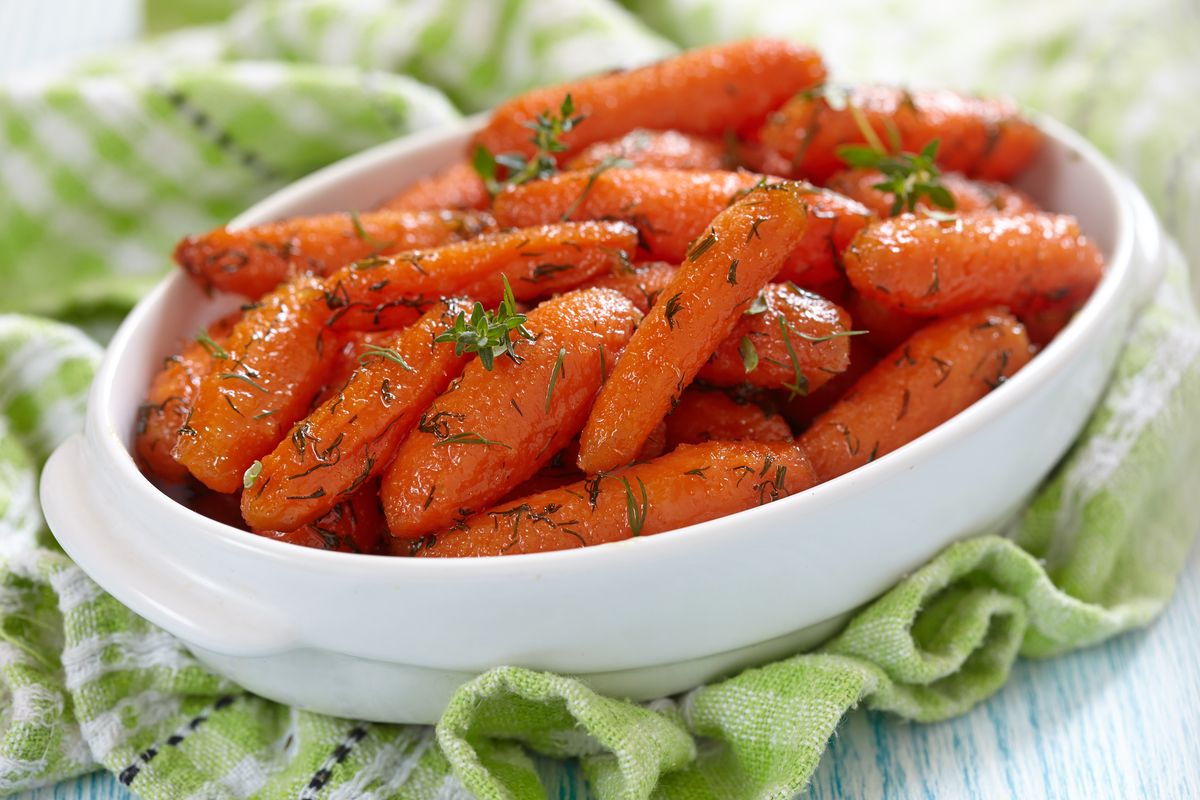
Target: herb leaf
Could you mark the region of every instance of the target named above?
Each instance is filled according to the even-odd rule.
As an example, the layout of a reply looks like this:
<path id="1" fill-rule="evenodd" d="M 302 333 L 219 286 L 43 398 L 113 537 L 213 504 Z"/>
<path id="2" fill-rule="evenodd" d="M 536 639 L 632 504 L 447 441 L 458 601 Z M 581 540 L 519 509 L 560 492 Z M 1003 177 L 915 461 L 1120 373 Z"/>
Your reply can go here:
<path id="1" fill-rule="evenodd" d="M 545 406 L 545 412 L 549 414 L 553 393 L 558 379 L 563 370 L 563 365 L 566 354 L 566 348 L 560 348 L 556 361 L 552 370 L 548 384 Z"/>
<path id="2" fill-rule="evenodd" d="M 245 471 L 243 475 L 243 486 L 246 490 L 252 488 L 260 475 L 263 468 L 261 461 L 255 460 Z"/>
<path id="3" fill-rule="evenodd" d="M 632 162 L 623 158 L 612 156 L 606 156 L 590 173 L 580 194 L 568 207 L 561 216 L 560 221 L 567 222 L 577 210 L 589 194 L 598 178 L 606 171 L 613 168 L 627 168 L 633 166 Z"/>
<path id="4" fill-rule="evenodd" d="M 648 510 L 648 497 L 646 488 L 641 478 L 636 476 L 641 495 L 641 502 L 639 503 L 627 478 L 622 475 L 621 480 L 626 493 L 627 509 L 627 516 L 633 536 L 639 536 L 644 526 Z"/>
<path id="5" fill-rule="evenodd" d="M 808 392 L 808 380 L 802 371 L 798 357 L 792 343 L 789 332 L 791 328 L 785 317 L 781 316 L 777 319 L 789 357 L 790 362 L 794 375 L 793 381 L 782 386 L 790 391 L 789 400 L 793 399 L 798 396 L 806 396 Z"/>
<path id="6" fill-rule="evenodd" d="M 746 373 L 753 372 L 759 364 L 759 356 L 753 343 L 748 336 L 743 336 L 739 344 L 739 352 L 741 356 L 744 368 Z"/>
<path id="7" fill-rule="evenodd" d="M 516 302 L 506 276 L 501 275 L 504 288 L 503 299 L 495 312 L 487 312 L 479 302 L 475 303 L 469 319 L 465 312 L 459 312 L 450 327 L 434 338 L 437 343 L 454 343 L 456 356 L 465 353 L 477 353 L 485 369 L 492 370 L 495 357 L 507 356 L 515 363 L 520 364 L 522 360 L 514 348 L 521 341 L 536 338 L 524 326 L 526 315 L 517 312 Z"/>
<path id="8" fill-rule="evenodd" d="M 359 359 L 359 364 L 364 364 L 374 358 L 381 358 L 397 364 L 407 371 L 413 372 L 414 370 L 395 349 L 368 344 Z"/>
<path id="9" fill-rule="evenodd" d="M 195 339 L 208 353 L 213 359 L 228 359 L 229 355 L 227 351 L 211 338 L 206 329 L 201 328 L 197 333 Z"/>
<path id="10" fill-rule="evenodd" d="M 855 168 L 878 170 L 884 178 L 872 187 L 893 195 L 893 203 L 889 213 L 894 216 L 904 210 L 913 212 L 923 197 L 928 199 L 929 204 L 952 212 L 956 206 L 953 196 L 940 181 L 941 174 L 936 165 L 936 156 L 940 140 L 934 139 L 918 154 L 903 152 L 889 154 L 880 147 L 856 145 L 848 145 L 837 148 L 837 155 L 848 165 Z"/>
<path id="11" fill-rule="evenodd" d="M 466 444 L 490 446 L 499 446 L 508 449 L 512 449 L 510 446 L 502 442 L 488 439 L 477 433 L 468 431 L 454 434 L 434 442 L 434 446 L 440 446 L 454 444 Z"/>
<path id="12" fill-rule="evenodd" d="M 566 151 L 566 145 L 562 143 L 561 137 L 573 129 L 585 119 L 584 115 L 576 115 L 572 96 L 568 93 L 561 103 L 557 114 L 547 109 L 537 115 L 534 120 L 524 124 L 534 132 L 530 140 L 535 146 L 534 155 L 530 158 L 520 153 L 494 154 L 478 144 L 472 155 L 472 166 L 483 181 L 489 193 L 494 196 L 508 186 L 519 185 L 535 179 L 542 179 L 554 174 L 558 169 L 554 154 Z M 499 179 L 497 166 L 504 167 L 508 172 L 507 178 Z"/>

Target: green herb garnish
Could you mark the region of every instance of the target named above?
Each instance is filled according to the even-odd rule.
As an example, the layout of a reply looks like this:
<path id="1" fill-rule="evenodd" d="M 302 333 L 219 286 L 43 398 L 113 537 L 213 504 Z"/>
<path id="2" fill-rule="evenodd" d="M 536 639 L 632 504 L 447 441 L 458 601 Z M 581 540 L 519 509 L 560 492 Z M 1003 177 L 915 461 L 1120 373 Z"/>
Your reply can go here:
<path id="1" fill-rule="evenodd" d="M 804 396 L 808 394 L 808 381 L 801 369 L 799 360 L 790 338 L 790 326 L 784 317 L 780 316 L 778 320 L 779 325 L 789 357 L 794 376 L 792 383 L 785 383 L 783 387 L 790 391 L 789 400 L 793 399 L 798 396 Z"/>
<path id="2" fill-rule="evenodd" d="M 531 180 L 549 177 L 557 171 L 557 164 L 554 155 L 567 149 L 560 139 L 586 118 L 582 115 L 576 115 L 572 95 L 566 94 L 556 115 L 548 109 L 537 115 L 534 120 L 524 124 L 534 132 L 530 140 L 534 144 L 535 152 L 531 159 L 520 153 L 494 154 L 479 144 L 472 155 L 472 166 L 482 179 L 489 193 L 494 196 L 507 186 L 520 185 Z M 498 166 L 508 170 L 508 176 L 502 180 L 498 178 Z"/>
<path id="3" fill-rule="evenodd" d="M 229 355 L 227 351 L 211 338 L 206 329 L 201 328 L 196 335 L 196 340 L 208 353 L 213 359 L 228 359 Z"/>
<path id="4" fill-rule="evenodd" d="M 436 441 L 435 446 L 455 444 L 466 444 L 490 446 L 500 446 L 508 449 L 512 449 L 510 446 L 502 442 L 490 440 L 475 432 L 461 432 Z"/>
<path id="5" fill-rule="evenodd" d="M 904 210 L 913 211 L 924 196 L 933 205 L 949 211 L 955 210 L 955 199 L 940 181 L 941 174 L 935 162 L 940 141 L 934 139 L 918 154 L 903 152 L 889 154 L 880 146 L 845 145 L 837 149 L 838 156 L 851 167 L 876 170 L 882 173 L 883 179 L 872 187 L 892 194 L 894 199 L 890 211 L 893 216 Z"/>
<path id="6" fill-rule="evenodd" d="M 552 397 L 558 378 L 563 371 L 563 363 L 565 358 L 566 352 L 565 348 L 560 348 L 556 361 L 552 370 L 548 384 L 545 406 L 545 412 L 549 414 Z"/>
<path id="7" fill-rule="evenodd" d="M 597 179 L 606 171 L 613 168 L 627 168 L 633 166 L 632 162 L 620 157 L 608 156 L 601 161 L 591 172 L 580 194 L 562 214 L 560 221 L 567 222 L 578 209 L 592 189 Z"/>
<path id="8" fill-rule="evenodd" d="M 636 478 L 641 494 L 641 502 L 639 503 L 627 478 L 622 475 L 621 480 L 626 493 L 627 507 L 627 515 L 633 536 L 639 536 L 643 528 L 648 511 L 648 497 L 645 485 L 640 477 Z"/>
<path id="9" fill-rule="evenodd" d="M 739 344 L 739 352 L 741 356 L 745 372 L 748 373 L 753 372 L 757 367 L 759 363 L 759 356 L 753 343 L 748 336 L 743 336 Z"/>
<path id="10" fill-rule="evenodd" d="M 502 302 L 494 312 L 486 312 L 481 303 L 476 302 L 469 318 L 465 312 L 459 312 L 450 327 L 435 338 L 438 343 L 448 342 L 454 344 L 456 356 L 465 353 L 477 353 L 483 366 L 490 371 L 496 357 L 505 355 L 518 365 L 523 360 L 515 351 L 516 345 L 522 340 L 531 340 L 535 338 L 524 326 L 526 315 L 517 312 L 516 302 L 506 276 L 501 275 L 504 288 Z"/>
<path id="11" fill-rule="evenodd" d="M 381 358 L 397 364 L 407 371 L 413 372 L 414 370 L 395 349 L 368 344 L 359 359 L 360 365 L 365 363 L 374 358 Z"/>
<path id="12" fill-rule="evenodd" d="M 262 472 L 263 466 L 260 460 L 255 460 L 250 467 L 246 469 L 243 475 L 243 485 L 244 489 L 248 489 L 252 488 Z"/>
<path id="13" fill-rule="evenodd" d="M 371 257 L 377 256 L 382 251 L 394 246 L 395 242 L 383 242 L 370 235 L 363 226 L 361 219 L 357 211 L 352 210 L 347 213 L 349 217 L 356 236 L 366 244 L 372 247 Z"/>

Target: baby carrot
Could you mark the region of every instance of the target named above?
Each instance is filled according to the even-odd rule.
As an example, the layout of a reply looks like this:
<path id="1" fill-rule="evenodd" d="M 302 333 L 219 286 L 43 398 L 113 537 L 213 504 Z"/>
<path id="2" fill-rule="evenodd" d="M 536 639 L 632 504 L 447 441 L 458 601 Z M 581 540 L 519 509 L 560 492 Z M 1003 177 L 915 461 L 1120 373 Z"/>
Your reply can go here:
<path id="1" fill-rule="evenodd" d="M 816 419 L 798 441 L 809 456 L 821 481 L 832 479 L 891 452 L 956 415 L 1009 378 L 1030 359 L 1029 343 L 1023 326 L 1001 308 L 971 311 L 929 324 L 858 380 L 849 392 Z"/>
<path id="2" fill-rule="evenodd" d="M 229 493 L 242 487 L 243 475 L 252 462 L 273 449 L 291 425 L 308 410 L 311 401 L 321 387 L 338 352 L 338 339 L 326 329 L 322 287 L 316 277 L 300 276 L 268 294 L 235 325 L 224 347 L 225 355 L 201 381 L 190 416 L 181 430 L 174 457 L 208 488 Z"/>
<path id="3" fill-rule="evenodd" d="M 697 375 L 700 379 L 719 386 L 733 386 L 745 383 L 765 388 L 786 388 L 794 395 L 803 395 L 817 389 L 848 366 L 850 318 L 846 311 L 817 295 L 785 284 L 768 284 L 747 311 L 739 317 L 732 332 L 718 347 Z"/>
<path id="4" fill-rule="evenodd" d="M 840 145 L 869 143 L 863 129 L 868 127 L 880 144 L 898 144 L 901 151 L 917 153 L 936 138 L 940 143 L 936 162 L 944 169 L 990 180 L 1008 180 L 1030 162 L 1042 144 L 1041 132 L 1022 116 L 1014 104 L 1006 100 L 977 98 L 948 90 L 909 91 L 892 87 L 858 86 L 845 93 L 821 90 L 800 93 L 769 118 L 760 133 L 763 144 L 792 163 L 792 175 L 822 183 L 845 165 L 836 153 Z"/>
<path id="5" fill-rule="evenodd" d="M 411 211 L 452 209 L 461 210 L 485 210 L 491 205 L 491 199 L 483 181 L 469 162 L 464 160 L 430 176 L 418 180 L 401 190 L 382 205 L 382 209 Z"/>
<path id="6" fill-rule="evenodd" d="M 588 287 L 613 289 L 619 292 L 634 304 L 643 315 L 648 312 L 650 308 L 673 279 L 676 267 L 665 262 L 652 262 L 636 265 L 631 268 L 623 266 L 610 273 L 599 277 L 587 284 Z"/>
<path id="7" fill-rule="evenodd" d="M 845 308 L 850 314 L 854 328 L 866 331 L 863 337 L 878 353 L 886 353 L 897 347 L 928 322 L 928 318 L 910 315 L 893 309 L 873 299 L 851 290 L 846 297 Z"/>
<path id="8" fill-rule="evenodd" d="M 793 436 L 786 420 L 772 409 L 748 401 L 738 402 L 722 391 L 692 387 L 685 390 L 677 406 L 666 419 L 666 450 L 673 450 L 681 444 L 697 444 L 710 441 L 791 442 Z"/>
<path id="9" fill-rule="evenodd" d="M 665 455 L 611 474 L 601 474 L 575 484 L 529 496 L 468 518 L 453 529 L 415 542 L 412 555 L 425 557 L 510 555 L 576 548 L 665 532 L 748 509 L 803 491 L 817 482 L 804 450 L 789 443 L 710 442 L 697 445 L 684 445 Z"/>
<path id="10" fill-rule="evenodd" d="M 331 323 L 340 329 L 363 329 L 398 326 L 395 312 L 427 307 L 431 298 L 460 293 L 490 306 L 499 302 L 503 292 L 502 277 L 507 277 L 517 301 L 525 301 L 543 298 L 575 287 L 623 263 L 635 251 L 637 235 L 635 229 L 621 222 L 583 222 L 556 224 L 491 234 L 433 249 L 412 251 L 387 258 L 371 259 L 346 267 L 325 279 L 327 289 L 325 305 L 332 314 Z"/>
<path id="11" fill-rule="evenodd" d="M 203 235 L 185 237 L 176 247 L 174 259 L 187 273 L 204 286 L 257 298 L 293 275 L 307 273 L 326 275 L 351 263 L 371 256 L 439 245 L 474 237 L 492 226 L 489 218 L 446 211 L 380 211 L 360 214 L 350 213 L 298 218 L 239 229 L 219 228 Z"/>
<path id="12" fill-rule="evenodd" d="M 618 467 L 629 462 L 720 343 L 732 332 L 740 317 L 805 234 L 809 216 L 802 191 L 790 183 L 747 192 L 713 219 L 709 231 L 695 242 L 658 303 L 650 310 L 601 390 L 582 433 L 579 466 L 589 474 Z"/>
<path id="13" fill-rule="evenodd" d="M 618 160 L 624 160 L 630 166 L 688 170 L 722 170 L 732 167 L 727 146 L 719 137 L 686 134 L 676 131 L 660 131 L 636 129 L 615 140 L 597 142 L 585 148 L 565 164 L 565 170 L 587 171 Z"/>
<path id="14" fill-rule="evenodd" d="M 325 383 L 312 402 L 312 411 L 323 404 L 342 390 L 360 366 L 362 358 L 376 348 L 389 346 L 399 329 L 374 331 L 356 331 L 342 334 L 342 344 L 327 375 Z"/>
<path id="15" fill-rule="evenodd" d="M 909 214 L 871 224 L 857 236 L 843 257 L 848 278 L 858 292 L 894 310 L 917 315 L 945 315 L 993 304 L 1004 304 L 1018 310 L 1036 303 L 1050 302 L 1076 292 L 1089 293 L 1103 275 L 1103 260 L 1097 248 L 1081 233 L 1073 217 L 1041 213 L 1015 216 L 975 213 L 945 221 Z"/>
<path id="16" fill-rule="evenodd" d="M 255 534 L 297 545 L 319 549 L 359 553 L 378 553 L 384 535 L 385 525 L 378 498 L 378 483 L 374 481 L 366 484 L 349 496 L 338 498 L 329 511 L 318 519 L 307 523 L 294 530 L 282 531 L 252 529 Z"/>
<path id="17" fill-rule="evenodd" d="M 642 128 L 715 136 L 756 127 L 769 112 L 798 92 L 823 83 L 826 71 L 818 53 L 801 45 L 773 39 L 754 39 L 693 50 L 642 68 L 590 77 L 566 84 L 532 90 L 497 106 L 486 126 L 475 136 L 472 148 L 482 146 L 495 154 L 513 152 L 530 156 L 535 153 L 528 128 L 539 114 L 556 112 L 569 94 L 582 121 L 561 137 L 567 159 L 589 144 L 614 139 L 633 129 Z"/>
<path id="18" fill-rule="evenodd" d="M 1039 210 L 1035 202 L 1023 192 L 1001 182 L 972 180 L 955 173 L 948 173 L 940 176 L 940 182 L 955 201 L 954 211 L 961 214 L 976 211 L 990 211 L 1011 215 L 1035 212 Z M 875 187 L 885 179 L 880 171 L 865 169 L 854 169 L 837 172 L 825 183 L 828 188 L 860 203 L 882 218 L 891 216 L 895 194 Z M 932 208 L 923 198 L 917 204 L 917 210 L 928 210 Z"/>
<path id="19" fill-rule="evenodd" d="M 173 458 L 173 449 L 179 437 L 179 430 L 185 424 L 201 380 L 212 368 L 216 357 L 223 352 L 223 344 L 240 312 L 218 320 L 179 353 L 165 359 L 162 369 L 152 380 L 145 403 L 139 407 L 135 437 L 135 453 L 140 462 L 153 476 L 175 483 L 183 481 L 189 472 Z"/>
<path id="20" fill-rule="evenodd" d="M 435 400 L 424 413 L 416 429 L 403 441 L 383 479 L 382 499 L 392 537 L 415 538 L 450 526 L 476 510 L 487 508 L 541 468 L 579 432 L 606 371 L 614 367 L 640 316 L 631 302 L 611 290 L 591 289 L 569 293 L 543 303 L 530 312 L 524 325 L 533 338 L 516 346 L 519 361 L 498 357 L 489 371 L 480 359 L 469 363 L 456 387 Z"/>
<path id="21" fill-rule="evenodd" d="M 329 513 L 333 507 L 384 470 L 399 445 L 431 403 L 462 370 L 469 356 L 455 354 L 454 346 L 433 341 L 451 325 L 459 312 L 470 310 L 464 300 L 450 299 L 436 303 L 416 324 L 394 335 L 382 346 L 368 347 L 359 367 L 344 388 L 291 429 L 291 433 L 260 461 L 254 480 L 247 479 L 241 507 L 244 518 L 253 528 L 291 530 Z"/>

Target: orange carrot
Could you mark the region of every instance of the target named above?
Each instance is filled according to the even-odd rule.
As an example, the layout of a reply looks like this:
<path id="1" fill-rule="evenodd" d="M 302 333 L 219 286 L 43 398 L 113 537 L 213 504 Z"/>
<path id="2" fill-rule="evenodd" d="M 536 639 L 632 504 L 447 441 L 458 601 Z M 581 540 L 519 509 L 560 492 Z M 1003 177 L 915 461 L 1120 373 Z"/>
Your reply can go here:
<path id="1" fill-rule="evenodd" d="M 580 467 L 590 474 L 627 464 L 720 343 L 731 333 L 739 318 L 803 237 L 809 220 L 803 192 L 790 183 L 749 192 L 713 219 L 709 232 L 696 241 L 659 301 L 645 318 L 601 391 L 581 436 Z"/>
<path id="2" fill-rule="evenodd" d="M 213 368 L 214 356 L 223 352 L 223 344 L 241 312 L 236 312 L 213 323 L 203 335 L 205 339 L 192 341 L 178 354 L 165 359 L 163 367 L 152 380 L 145 403 L 139 407 L 135 437 L 135 453 L 143 469 L 158 478 L 175 483 L 183 481 L 189 472 L 173 458 L 173 449 L 191 411 L 191 406 L 202 379 Z"/>
<path id="3" fill-rule="evenodd" d="M 850 314 L 854 328 L 866 331 L 864 337 L 877 352 L 886 353 L 897 347 L 928 322 L 928 318 L 910 315 L 893 309 L 857 292 L 851 291 L 847 295 L 845 307 Z"/>
<path id="4" fill-rule="evenodd" d="M 678 264 L 685 256 L 690 242 L 704 233 L 714 217 L 728 206 L 731 201 L 767 179 L 752 173 L 712 172 L 634 168 L 608 170 L 597 173 L 561 173 L 548 179 L 509 188 L 496 197 L 495 212 L 499 225 L 522 227 L 564 219 L 622 219 L 639 230 L 641 246 L 654 258 Z M 811 210 L 808 232 L 795 249 L 781 273 L 781 277 L 809 285 L 837 278 L 841 252 L 872 216 L 865 207 L 835 193 L 797 184 Z"/>
<path id="5" fill-rule="evenodd" d="M 636 129 L 618 139 L 592 144 L 566 163 L 565 169 L 587 171 L 618 160 L 624 160 L 630 166 L 691 170 L 722 170 L 731 167 L 728 150 L 724 142 L 716 137 L 685 134 L 677 131 L 660 131 Z"/>
<path id="6" fill-rule="evenodd" d="M 719 386 L 733 386 L 744 383 L 766 388 L 788 388 L 793 395 L 802 395 L 817 389 L 848 366 L 850 314 L 820 296 L 783 284 L 768 284 L 748 310 L 738 320 L 731 334 L 718 347 L 697 375 L 700 379 Z"/>
<path id="7" fill-rule="evenodd" d="M 936 138 L 940 143 L 936 161 L 943 170 L 961 172 L 971 177 L 1007 181 L 1028 164 L 1041 147 L 1042 135 L 1009 100 L 977 98 L 948 90 L 909 91 L 889 87 L 863 86 L 850 89 L 845 97 L 831 103 L 832 91 L 801 92 L 768 120 L 760 134 L 764 144 L 792 163 L 792 175 L 821 183 L 845 165 L 835 152 L 840 145 L 868 143 L 856 114 L 864 121 L 881 144 L 897 142 L 901 151 L 917 153 Z"/>
<path id="8" fill-rule="evenodd" d="M 296 426 L 259 464 L 257 475 L 248 484 L 242 498 L 242 514 L 252 528 L 290 530 L 322 517 L 369 480 L 382 473 L 400 444 L 432 402 L 462 370 L 468 357 L 456 354 L 453 345 L 435 343 L 434 338 L 452 325 L 456 314 L 469 310 L 467 302 L 451 299 L 439 302 L 413 326 L 393 335 L 384 346 L 367 347 L 359 368 L 343 388 Z"/>
<path id="9" fill-rule="evenodd" d="M 175 261 L 203 286 L 257 298 L 293 275 L 308 273 L 326 275 L 353 262 L 375 255 L 436 246 L 473 237 L 494 227 L 489 217 L 444 211 L 381 211 L 361 214 L 337 214 L 298 218 L 239 229 L 219 228 L 203 235 L 185 237 L 175 248 Z"/>
<path id="10" fill-rule="evenodd" d="M 498 106 L 485 127 L 476 135 L 472 146 L 482 146 L 495 154 L 514 152 L 530 156 L 535 152 L 528 127 L 540 113 L 557 113 L 565 97 L 570 94 L 576 111 L 585 119 L 561 138 L 566 150 L 560 157 L 566 160 L 590 143 L 614 139 L 634 129 L 674 130 L 699 135 L 722 136 L 727 131 L 752 130 L 770 112 L 796 93 L 824 82 L 825 69 L 818 53 L 806 47 L 778 40 L 757 39 L 697 49 L 655 64 L 625 72 L 609 73 L 528 92 Z"/>
<path id="11" fill-rule="evenodd" d="M 331 323 L 340 329 L 363 329 L 399 326 L 417 310 L 427 307 L 431 298 L 449 294 L 463 294 L 491 306 L 499 302 L 502 294 L 502 276 L 507 277 L 517 301 L 537 300 L 577 286 L 627 260 L 636 248 L 636 230 L 621 222 L 586 222 L 557 224 L 492 234 L 430 250 L 411 251 L 392 257 L 364 261 L 341 270 L 326 278 L 326 305 L 333 315 Z"/>
<path id="12" fill-rule="evenodd" d="M 673 450 L 681 444 L 696 444 L 711 441 L 792 442 L 791 430 L 783 417 L 773 410 L 750 402 L 737 402 L 723 391 L 703 389 L 692 386 L 684 392 L 677 406 L 666 419 L 666 450 Z"/>
<path id="13" fill-rule="evenodd" d="M 649 310 L 674 277 L 676 266 L 663 262 L 651 262 L 636 265 L 629 269 L 623 266 L 610 273 L 599 277 L 587 284 L 588 287 L 613 289 L 619 292 L 634 304 L 643 315 Z"/>
<path id="14" fill-rule="evenodd" d="M 345 386 L 361 365 L 361 360 L 371 350 L 378 347 L 388 347 L 398 330 L 356 331 L 342 334 L 342 345 L 327 375 L 325 383 L 313 401 L 311 411 L 315 409 L 338 394 Z"/>
<path id="15" fill-rule="evenodd" d="M 817 418 L 799 440 L 821 480 L 829 480 L 890 453 L 959 413 L 1011 376 L 1031 358 L 1025 329 L 1004 309 L 992 308 L 963 313 L 923 328 L 864 375 L 844 397 Z"/>
<path id="16" fill-rule="evenodd" d="M 496 359 L 489 371 L 480 359 L 469 363 L 456 387 L 435 400 L 422 417 L 415 431 L 402 443 L 382 482 L 382 497 L 391 535 L 398 538 L 415 538 L 447 527 L 476 510 L 487 508 L 541 468 L 580 431 L 606 370 L 613 368 L 640 315 L 629 301 L 611 290 L 592 289 L 573 292 L 542 303 L 529 314 L 524 326 L 534 338 L 517 346 L 520 362 L 507 358 Z"/>
<path id="17" fill-rule="evenodd" d="M 328 512 L 320 518 L 291 531 L 252 530 L 257 535 L 311 548 L 356 553 L 378 553 L 384 536 L 385 524 L 379 505 L 377 481 L 372 481 L 347 497 L 339 497 Z"/>
<path id="18" fill-rule="evenodd" d="M 322 289 L 318 279 L 303 275 L 269 293 L 234 326 L 225 345 L 226 354 L 201 381 L 191 413 L 176 445 L 174 456 L 201 482 L 219 492 L 234 492 L 243 485 L 243 474 L 253 461 L 273 449 L 294 421 L 304 414 L 323 383 L 338 352 L 338 338 L 326 329 Z"/>
<path id="19" fill-rule="evenodd" d="M 1041 213 L 1008 217 L 978 212 L 943 221 L 918 215 L 905 215 L 871 224 L 856 237 L 844 256 L 847 277 L 858 292 L 894 310 L 917 315 L 945 315 L 993 304 L 1003 304 L 1018 309 L 1054 301 L 1079 292 L 1087 295 L 1103 275 L 1103 259 L 1094 245 L 1082 235 L 1073 217 Z"/>
<path id="20" fill-rule="evenodd" d="M 782 413 L 795 431 L 801 431 L 808 428 L 813 420 L 845 395 L 863 374 L 869 371 L 880 359 L 878 353 L 865 341 L 866 337 L 860 336 L 851 338 L 850 347 L 849 365 L 846 370 L 834 376 L 823 386 L 807 395 L 800 395 L 789 399 L 782 405 Z"/>
<path id="21" fill-rule="evenodd" d="M 972 180 L 955 173 L 941 175 L 940 181 L 955 201 L 954 211 L 961 214 L 976 211 L 993 211 L 997 213 L 1012 215 L 1039 211 L 1038 206 L 1028 195 L 1004 183 Z M 854 169 L 837 172 L 826 183 L 826 187 L 862 204 L 880 217 L 891 217 L 895 194 L 875 187 L 884 179 L 882 174 L 876 170 Z M 922 198 L 917 205 L 918 210 L 935 209 Z"/>
<path id="22" fill-rule="evenodd" d="M 600 475 L 568 486 L 529 496 L 468 518 L 452 530 L 416 541 L 412 555 L 427 557 L 509 555 L 575 548 L 665 532 L 755 507 L 807 489 L 817 482 L 802 448 L 783 443 L 711 442 L 697 445 L 684 445 L 652 461 L 639 463 L 617 473 Z"/>
<path id="23" fill-rule="evenodd" d="M 403 189 L 384 203 L 381 207 L 386 210 L 403 210 L 407 211 L 452 209 L 463 210 L 485 210 L 491 205 L 491 199 L 483 181 L 469 162 L 463 160 L 430 176 L 418 180 Z"/>

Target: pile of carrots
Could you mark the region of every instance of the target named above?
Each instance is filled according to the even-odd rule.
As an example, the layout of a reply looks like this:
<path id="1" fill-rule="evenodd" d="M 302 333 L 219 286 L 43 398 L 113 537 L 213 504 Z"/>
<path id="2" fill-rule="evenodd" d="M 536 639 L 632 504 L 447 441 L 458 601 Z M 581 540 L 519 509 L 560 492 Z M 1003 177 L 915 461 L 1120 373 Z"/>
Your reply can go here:
<path id="1" fill-rule="evenodd" d="M 459 163 L 404 188 L 377 210 L 301 218 L 185 238 L 174 253 L 178 264 L 204 287 L 247 297 L 243 310 L 215 322 L 164 363 L 139 414 L 134 450 L 143 470 L 161 483 L 183 484 L 193 509 L 264 536 L 324 549 L 423 557 L 503 555 L 581 547 L 668 531 L 796 494 L 884 456 L 950 418 L 1010 378 L 1069 321 L 1103 275 L 1104 261 L 1071 217 L 1041 211 L 1033 200 L 1007 183 L 1036 157 L 1043 137 L 1010 103 L 949 92 L 830 86 L 820 54 L 799 44 L 760 39 L 696 50 L 654 65 L 530 92 L 498 107 Z"/>

